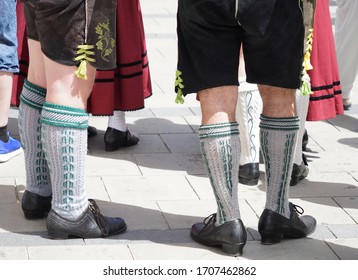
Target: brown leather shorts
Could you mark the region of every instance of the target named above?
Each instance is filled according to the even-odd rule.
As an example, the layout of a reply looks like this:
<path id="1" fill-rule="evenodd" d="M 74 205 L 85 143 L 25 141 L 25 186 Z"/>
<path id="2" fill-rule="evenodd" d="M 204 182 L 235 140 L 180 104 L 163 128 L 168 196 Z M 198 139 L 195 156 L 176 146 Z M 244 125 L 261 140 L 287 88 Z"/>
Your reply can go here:
<path id="1" fill-rule="evenodd" d="M 24 13 L 25 11 L 27 37 L 40 42 L 43 53 L 52 60 L 65 65 L 74 66 L 79 64 L 80 59 L 75 59 L 80 57 L 84 53 L 78 53 L 79 49 L 84 45 L 92 46 L 86 55 L 89 63 L 97 69 L 107 70 L 116 68 L 116 50 L 115 46 L 116 38 L 116 10 L 117 0 L 24 0 Z"/>

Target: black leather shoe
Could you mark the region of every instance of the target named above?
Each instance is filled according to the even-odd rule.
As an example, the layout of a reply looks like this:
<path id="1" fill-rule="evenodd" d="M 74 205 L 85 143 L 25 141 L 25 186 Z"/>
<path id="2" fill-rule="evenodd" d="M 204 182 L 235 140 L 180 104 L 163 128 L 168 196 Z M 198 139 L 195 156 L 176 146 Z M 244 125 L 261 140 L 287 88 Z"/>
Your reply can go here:
<path id="1" fill-rule="evenodd" d="M 301 165 L 293 164 L 292 174 L 291 177 L 290 186 L 294 186 L 298 184 L 298 182 L 307 177 L 309 173 L 309 170 L 307 166 L 303 163 Z"/>
<path id="2" fill-rule="evenodd" d="M 40 219 L 46 216 L 48 212 L 49 212 L 51 208 L 51 204 L 52 196 L 46 197 L 35 194 L 26 190 L 25 191 L 22 198 L 22 209 L 24 213 L 25 218 L 28 219 Z"/>
<path id="3" fill-rule="evenodd" d="M 305 131 L 303 135 L 302 144 L 302 151 L 306 151 L 309 139 L 307 129 L 305 129 Z"/>
<path id="4" fill-rule="evenodd" d="M 122 218 L 116 217 L 117 218 L 106 217 L 101 214 L 99 209 L 95 201 L 89 198 L 89 207 L 81 217 L 74 221 L 66 219 L 58 215 L 55 211 L 51 210 L 48 215 L 47 220 L 47 226 L 48 234 L 49 238 L 56 239 L 66 239 L 70 236 L 85 238 L 92 238 L 105 237 L 124 232 L 126 230 L 127 226 L 125 222 Z"/>
<path id="5" fill-rule="evenodd" d="M 241 184 L 250 185 L 250 186 L 259 184 L 258 183 L 258 180 L 260 175 L 259 170 L 259 163 L 249 163 L 239 167 L 239 181 Z"/>
<path id="6" fill-rule="evenodd" d="M 108 127 L 104 135 L 105 149 L 107 151 L 115 151 L 119 149 L 119 148 L 131 146 L 135 145 L 139 142 L 139 138 L 135 135 L 131 134 L 128 129 L 125 132 Z"/>
<path id="7" fill-rule="evenodd" d="M 343 99 L 343 109 L 346 111 L 350 109 L 352 105 L 351 101 L 348 97 L 347 99 Z"/>
<path id="8" fill-rule="evenodd" d="M 204 245 L 211 246 L 221 246 L 224 252 L 230 254 L 237 254 L 242 255 L 243 249 L 246 243 L 247 235 L 246 230 L 241 220 L 239 219 L 232 221 L 227 222 L 219 226 L 215 225 L 216 218 L 216 214 L 212 214 L 203 221 L 203 223 L 197 223 L 193 225 L 190 232 L 191 236 L 195 241 Z"/>
<path id="9" fill-rule="evenodd" d="M 87 130 L 88 134 L 88 138 L 93 137 L 97 135 L 97 131 L 96 127 L 92 126 L 88 126 Z"/>
<path id="10" fill-rule="evenodd" d="M 314 232 L 316 225 L 316 221 L 314 217 L 306 215 L 299 217 L 298 214 L 303 214 L 303 209 L 300 207 L 291 203 L 289 204 L 290 212 L 290 220 L 281 215 L 271 210 L 267 209 L 264 210 L 259 220 L 258 229 L 261 236 L 261 243 L 266 245 L 270 245 L 278 243 L 284 238 L 302 238 Z"/>

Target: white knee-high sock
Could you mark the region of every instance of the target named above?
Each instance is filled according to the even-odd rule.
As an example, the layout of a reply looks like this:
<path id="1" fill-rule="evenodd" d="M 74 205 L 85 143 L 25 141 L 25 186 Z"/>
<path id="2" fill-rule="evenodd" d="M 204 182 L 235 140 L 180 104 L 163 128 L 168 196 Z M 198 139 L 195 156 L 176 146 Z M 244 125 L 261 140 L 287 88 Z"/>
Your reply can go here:
<path id="1" fill-rule="evenodd" d="M 302 143 L 303 137 L 305 130 L 305 126 L 308 109 L 309 103 L 309 95 L 303 96 L 299 90 L 297 90 L 296 93 L 296 102 L 297 114 L 300 119 L 299 131 L 298 132 L 296 149 L 295 152 L 294 163 L 298 165 L 301 165 L 303 160 L 302 159 Z"/>
<path id="2" fill-rule="evenodd" d="M 41 196 L 50 196 L 52 193 L 51 181 L 47 161 L 43 149 L 41 139 L 41 130 L 40 119 L 43 105 L 45 101 L 46 90 L 33 84 L 26 80 L 25 80 L 21 95 L 20 95 L 19 118 L 19 129 L 21 141 L 24 151 L 26 175 L 26 190 Z"/>
<path id="3" fill-rule="evenodd" d="M 109 116 L 108 123 L 108 127 L 110 127 L 120 131 L 125 132 L 127 129 L 126 125 L 125 112 L 123 111 L 119 111 L 119 110 L 113 112 L 113 116 Z"/>
<path id="4" fill-rule="evenodd" d="M 75 220 L 87 210 L 88 204 L 88 200 L 85 191 L 85 162 L 87 151 L 87 139 L 88 115 L 84 110 L 66 106 L 57 105 L 45 102 L 43 107 L 41 120 L 42 130 L 42 141 L 46 157 L 49 165 L 53 190 L 52 209 L 65 219 Z"/>
<path id="5" fill-rule="evenodd" d="M 240 219 L 240 214 L 238 200 L 238 176 L 240 149 L 240 142 L 237 122 L 232 123 L 225 123 L 209 125 L 202 125 L 199 129 L 199 136 L 203 158 L 214 193 L 218 207 L 217 214 L 217 223 L 220 224 L 233 220 Z"/>
<path id="6" fill-rule="evenodd" d="M 290 217 L 289 202 L 289 187 L 293 164 L 293 158 L 296 144 L 297 134 L 299 127 L 299 117 L 287 118 L 271 118 L 261 115 L 260 132 L 260 143 L 265 165 L 266 177 L 266 203 L 265 208 L 269 209 L 282 215 L 288 218 Z"/>
<path id="7" fill-rule="evenodd" d="M 241 148 L 240 165 L 244 165 L 250 163 L 259 163 L 259 152 L 260 148 L 259 135 L 259 119 L 262 109 L 262 102 L 260 94 L 257 88 L 257 85 L 249 84 L 245 82 L 241 82 L 237 104 L 236 113 L 236 117 L 239 125 L 240 135 Z"/>

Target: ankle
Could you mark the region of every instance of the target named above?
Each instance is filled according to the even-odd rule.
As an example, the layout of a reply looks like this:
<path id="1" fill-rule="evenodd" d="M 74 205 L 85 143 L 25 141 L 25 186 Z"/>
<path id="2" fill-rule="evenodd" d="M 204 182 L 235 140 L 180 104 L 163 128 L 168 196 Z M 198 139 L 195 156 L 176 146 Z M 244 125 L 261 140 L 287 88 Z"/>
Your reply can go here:
<path id="1" fill-rule="evenodd" d="M 7 125 L 6 125 L 2 127 L 0 127 L 0 140 L 4 142 L 8 142 L 9 140 L 9 135 L 7 131 Z"/>

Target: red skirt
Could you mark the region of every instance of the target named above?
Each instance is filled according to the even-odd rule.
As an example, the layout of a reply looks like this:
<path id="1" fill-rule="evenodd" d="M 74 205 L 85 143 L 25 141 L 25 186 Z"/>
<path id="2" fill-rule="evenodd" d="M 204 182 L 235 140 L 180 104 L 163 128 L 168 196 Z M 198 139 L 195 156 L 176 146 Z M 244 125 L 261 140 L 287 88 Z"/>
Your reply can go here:
<path id="1" fill-rule="evenodd" d="M 344 114 L 343 107 L 339 74 L 336 55 L 333 33 L 328 0 L 316 1 L 316 7 L 313 34 L 313 42 L 311 56 L 311 62 L 313 69 L 308 71 L 311 81 L 311 88 L 313 92 L 310 97 L 307 119 L 309 121 L 319 121 L 334 118 L 339 114 Z"/>
<path id="2" fill-rule="evenodd" d="M 93 115 L 112 115 L 114 110 L 132 111 L 141 109 L 145 107 L 144 100 L 152 95 L 152 90 L 143 23 L 141 9 L 139 0 L 118 0 L 117 3 L 117 68 L 113 70 L 101 71 L 97 70 L 96 78 L 92 93 L 87 105 L 87 111 Z M 24 18 L 22 4 L 18 0 L 18 46 L 20 66 L 20 73 L 14 77 L 14 82 L 12 100 L 12 106 L 18 106 L 23 83 L 27 75 L 29 57 L 28 53 Z"/>
<path id="3" fill-rule="evenodd" d="M 26 32 L 26 25 L 25 18 L 23 10 L 23 4 L 21 1 L 17 1 L 16 14 L 17 12 L 17 30 L 18 46 L 19 68 L 19 73 L 16 73 L 13 77 L 13 84 L 11 100 L 11 106 L 19 107 L 19 99 L 22 89 L 24 81 L 27 76 L 28 71 L 29 57 Z"/>

